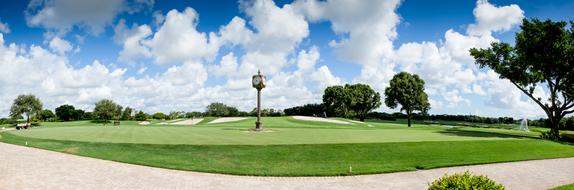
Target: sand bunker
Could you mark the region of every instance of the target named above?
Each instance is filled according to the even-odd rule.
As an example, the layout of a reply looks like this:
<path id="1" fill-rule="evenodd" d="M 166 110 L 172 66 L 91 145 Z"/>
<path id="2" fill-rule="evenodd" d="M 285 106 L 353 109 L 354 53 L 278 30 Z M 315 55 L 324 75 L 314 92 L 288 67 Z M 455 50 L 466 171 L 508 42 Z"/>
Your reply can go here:
<path id="1" fill-rule="evenodd" d="M 225 117 L 223 118 L 219 118 L 215 120 L 208 122 L 208 124 L 224 123 L 227 122 L 240 121 L 248 118 L 244 117 Z"/>
<path id="2" fill-rule="evenodd" d="M 375 127 L 373 125 L 365 123 L 365 122 L 358 121 L 352 120 L 348 120 L 348 121 L 359 124 L 365 124 L 369 127 Z"/>
<path id="3" fill-rule="evenodd" d="M 341 124 L 353 124 L 350 122 L 337 120 L 331 119 L 322 118 L 318 117 L 300 116 L 293 116 L 292 118 L 300 120 L 311 121 L 325 122 Z"/>
<path id="4" fill-rule="evenodd" d="M 188 119 L 175 122 L 169 123 L 171 125 L 194 125 L 202 121 L 204 119 L 202 118 L 198 119 Z"/>
<path id="5" fill-rule="evenodd" d="M 142 125 L 147 125 L 152 124 L 148 121 L 142 121 L 144 122 L 140 122 L 137 124 Z"/>

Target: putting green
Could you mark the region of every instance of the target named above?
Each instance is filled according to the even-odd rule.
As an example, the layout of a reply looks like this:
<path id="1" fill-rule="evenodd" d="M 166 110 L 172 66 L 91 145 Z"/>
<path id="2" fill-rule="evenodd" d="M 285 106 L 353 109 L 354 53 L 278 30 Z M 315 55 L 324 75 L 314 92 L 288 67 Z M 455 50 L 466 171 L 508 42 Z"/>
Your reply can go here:
<path id="1" fill-rule="evenodd" d="M 296 144 L 325 144 L 348 143 L 375 143 L 398 142 L 441 141 L 495 140 L 511 139 L 515 140 L 533 134 L 525 132 L 491 129 L 475 129 L 471 128 L 455 129 L 433 126 L 416 126 L 411 128 L 401 125 L 382 123 L 367 123 L 375 127 L 370 127 L 365 124 L 338 124 L 308 121 L 299 121 L 289 117 L 282 117 L 278 118 L 264 118 L 263 121 L 266 131 L 256 133 L 248 129 L 252 127 L 253 119 L 248 119 L 243 121 L 217 124 L 207 124 L 188 127 L 158 126 L 136 126 L 132 121 L 118 127 L 83 123 L 78 126 L 37 128 L 29 130 L 14 131 L 10 133 L 20 136 L 33 138 L 72 141 L 118 143 L 153 144 L 178 144 L 201 145 L 273 145 Z"/>

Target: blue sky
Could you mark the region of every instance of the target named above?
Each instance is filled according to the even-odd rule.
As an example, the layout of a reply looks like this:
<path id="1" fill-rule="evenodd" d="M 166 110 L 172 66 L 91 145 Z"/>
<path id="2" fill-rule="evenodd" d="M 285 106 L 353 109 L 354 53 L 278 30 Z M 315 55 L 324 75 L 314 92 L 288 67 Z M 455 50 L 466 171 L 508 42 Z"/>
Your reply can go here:
<path id="1" fill-rule="evenodd" d="M 249 77 L 258 67 L 268 78 L 270 87 L 264 90 L 264 106 L 281 109 L 306 103 L 320 102 L 323 88 L 330 85 L 361 82 L 369 84 L 382 93 L 393 73 L 407 71 L 421 75 L 426 81 L 431 100 L 433 114 L 474 114 L 491 116 L 542 117 L 542 112 L 508 83 L 486 69 L 478 69 L 466 53 L 470 47 L 486 47 L 492 41 L 512 42 L 522 17 L 558 20 L 574 20 L 574 2 L 565 0 L 548 1 L 538 0 L 445 1 L 395 0 L 373 2 L 328 0 L 320 2 L 315 0 L 281 1 L 262 0 L 234 1 L 193 1 L 115 0 L 93 1 L 57 0 L 52 1 L 34 0 L 5 2 L 0 9 L 0 32 L 3 38 L 0 66 L 6 76 L 1 76 L 0 113 L 7 115 L 11 100 L 19 93 L 34 93 L 42 99 L 46 108 L 52 109 L 65 102 L 89 110 L 96 100 L 110 98 L 123 105 L 150 112 L 163 111 L 201 111 L 209 102 L 217 101 L 236 106 L 243 110 L 250 110 L 254 105 L 254 90 L 250 88 Z M 225 33 L 223 29 L 233 24 L 235 29 Z M 382 106 L 379 111 L 395 111 Z M 544 89 L 540 89 L 540 95 L 544 97 Z"/>

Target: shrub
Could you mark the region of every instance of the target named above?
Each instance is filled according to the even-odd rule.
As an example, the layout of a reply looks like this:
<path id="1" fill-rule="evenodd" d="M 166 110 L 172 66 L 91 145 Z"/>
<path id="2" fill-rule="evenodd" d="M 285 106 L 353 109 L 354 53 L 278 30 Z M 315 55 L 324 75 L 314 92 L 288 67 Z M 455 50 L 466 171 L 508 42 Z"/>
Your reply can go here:
<path id="1" fill-rule="evenodd" d="M 446 174 L 441 178 L 429 184 L 429 190 L 449 190 L 453 189 L 458 190 L 473 190 L 477 189 L 484 190 L 504 190 L 504 186 L 501 185 L 490 179 L 485 176 L 480 175 L 480 176 L 473 175 L 467 171 L 463 173 L 456 173 L 450 176 Z"/>
<path id="2" fill-rule="evenodd" d="M 543 140 L 544 139 L 555 141 L 559 141 L 560 139 L 560 135 L 558 133 L 554 133 L 551 131 L 544 131 L 542 132 L 541 132 L 540 136 Z"/>

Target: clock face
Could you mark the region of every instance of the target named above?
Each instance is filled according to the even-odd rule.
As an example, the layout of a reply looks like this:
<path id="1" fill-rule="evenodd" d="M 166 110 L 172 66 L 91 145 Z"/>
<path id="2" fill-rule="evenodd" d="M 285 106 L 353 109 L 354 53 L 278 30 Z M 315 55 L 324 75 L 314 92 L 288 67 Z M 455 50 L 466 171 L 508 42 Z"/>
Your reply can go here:
<path id="1" fill-rule="evenodd" d="M 252 83 L 253 81 L 253 85 L 255 85 L 255 86 L 260 84 L 261 80 L 261 78 L 259 77 L 254 77 Z"/>

